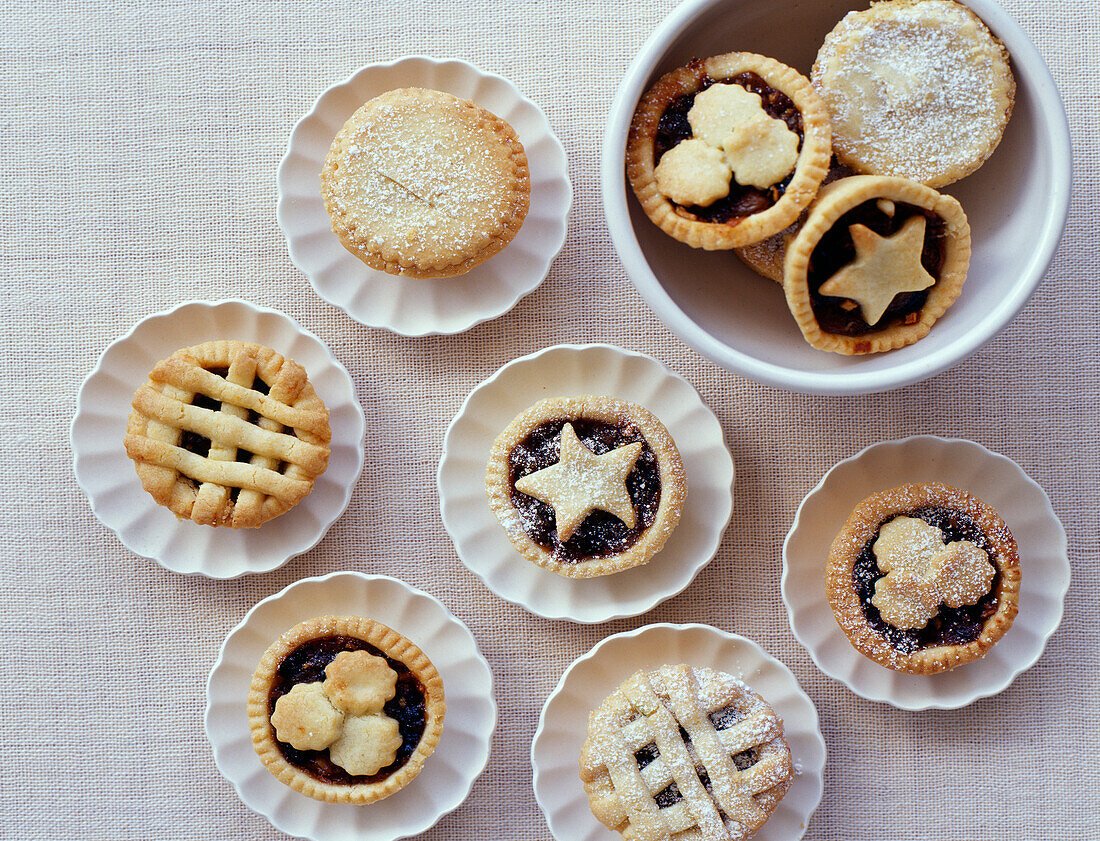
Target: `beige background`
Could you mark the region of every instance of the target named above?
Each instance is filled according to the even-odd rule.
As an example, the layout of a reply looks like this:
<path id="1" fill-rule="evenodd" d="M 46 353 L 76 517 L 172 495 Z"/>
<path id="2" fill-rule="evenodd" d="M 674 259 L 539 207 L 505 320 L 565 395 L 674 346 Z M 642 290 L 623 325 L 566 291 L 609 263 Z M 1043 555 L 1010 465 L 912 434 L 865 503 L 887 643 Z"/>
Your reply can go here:
<path id="1" fill-rule="evenodd" d="M 1075 192 L 1066 235 L 1048 277 L 1011 327 L 973 358 L 928 382 L 883 395 L 838 399 L 801 397 L 758 386 L 702 360 L 661 325 L 631 286 L 612 251 L 598 197 L 598 150 L 607 106 L 630 58 L 675 2 L 470 2 L 378 2 L 7 4 L 0 25 L 5 109 L 0 117 L 0 261 L 8 284 L 3 300 L 2 426 L 5 520 L 0 586 L 4 624 L 0 671 L 0 828 L 19 838 L 283 838 L 239 801 L 213 764 L 201 721 L 206 676 L 224 636 L 254 602 L 303 577 L 346 568 L 391 574 L 438 596 L 469 625 L 494 670 L 501 719 L 489 764 L 466 803 L 422 837 L 431 839 L 550 838 L 530 788 L 529 748 L 540 706 L 565 666 L 607 634 L 655 621 L 700 621 L 750 636 L 791 667 L 818 707 L 830 753 L 824 798 L 807 831 L 807 839 L 1082 839 L 1100 836 L 1098 638 L 1093 590 L 1097 576 L 1098 340 L 1096 69 L 1099 63 L 1097 3 L 1005 3 L 1045 54 L 1065 99 L 1075 137 Z M 434 477 L 443 431 L 470 389 L 508 360 L 552 343 L 604 340 L 657 357 L 691 381 L 722 422 L 739 471 L 734 519 L 717 557 L 685 592 L 644 616 L 592 627 L 542 620 L 493 596 L 456 558 L 439 520 Z M 505 316 L 451 338 L 409 339 L 362 327 L 317 297 L 290 262 L 275 217 L 275 171 L 291 127 L 322 90 L 362 65 L 412 52 L 463 58 L 511 79 L 543 108 L 566 147 L 576 199 L 568 241 L 544 285 Z M 348 510 L 318 547 L 275 572 L 228 583 L 175 575 L 130 554 L 95 520 L 71 473 L 68 428 L 80 382 L 107 344 L 144 316 L 186 299 L 239 296 L 280 309 L 320 336 L 350 370 L 368 416 L 368 463 Z M 1015 459 L 1046 488 L 1069 533 L 1074 576 L 1063 623 L 1040 662 L 1000 695 L 952 712 L 907 713 L 861 699 L 819 672 L 789 632 L 778 589 L 781 541 L 799 501 L 829 466 L 871 442 L 925 432 L 970 438 Z"/>

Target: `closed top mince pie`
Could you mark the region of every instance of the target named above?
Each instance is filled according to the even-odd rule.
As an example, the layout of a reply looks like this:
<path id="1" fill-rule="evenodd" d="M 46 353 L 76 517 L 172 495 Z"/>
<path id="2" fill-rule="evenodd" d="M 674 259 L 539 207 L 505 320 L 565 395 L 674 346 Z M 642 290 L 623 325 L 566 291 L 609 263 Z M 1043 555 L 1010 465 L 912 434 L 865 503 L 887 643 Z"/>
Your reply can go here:
<path id="1" fill-rule="evenodd" d="M 530 176 L 526 153 L 511 125 L 473 102 L 446 93 L 422 88 L 403 88 L 385 92 L 360 106 L 335 137 L 321 173 L 322 195 L 336 235 L 347 250 L 371 267 L 391 274 L 422 278 L 448 277 L 467 273 L 506 247 L 520 230 L 530 204 Z"/>
<path id="2" fill-rule="evenodd" d="M 813 66 L 811 79 L 826 104 L 832 124 L 834 151 L 841 162 L 862 173 L 907 177 L 933 187 L 948 185 L 977 170 L 999 144 L 1013 108 L 1015 85 L 1006 48 L 971 10 L 953 0 L 889 0 L 846 15 L 826 37 Z"/>
<path id="3" fill-rule="evenodd" d="M 679 522 L 687 483 L 681 458 L 669 433 L 654 415 L 641 406 L 611 397 L 587 395 L 543 400 L 518 416 L 495 440 L 487 465 L 486 486 L 489 503 L 515 548 L 530 561 L 566 577 L 585 578 L 617 572 L 648 562 L 662 547 Z"/>
<path id="4" fill-rule="evenodd" d="M 415 779 L 438 743 L 446 710 L 442 678 L 425 654 L 406 637 L 374 619 L 351 616 L 323 616 L 300 623 L 286 632 L 265 652 L 253 676 L 247 701 L 247 714 L 253 746 L 266 768 L 279 780 L 305 796 L 331 803 L 367 804 L 392 795 Z"/>
<path id="5" fill-rule="evenodd" d="M 826 591 L 834 616 L 850 642 L 860 653 L 893 670 L 915 674 L 935 674 L 981 658 L 1009 630 L 1017 613 L 1021 574 L 1017 546 L 1008 527 L 993 507 L 963 490 L 935 483 L 905 485 L 871 495 L 857 506 L 834 541 L 828 558 Z"/>
<path id="6" fill-rule="evenodd" d="M 218 340 L 179 350 L 157 364 L 133 398 L 124 444 L 146 492 L 181 518 L 200 524 L 238 528 L 257 527 L 290 509 L 308 495 L 329 462 L 331 433 L 327 410 L 301 366 L 266 346 L 236 340 Z"/>
<path id="7" fill-rule="evenodd" d="M 929 333 L 932 325 L 959 296 L 967 273 L 971 252 L 970 226 L 958 200 L 904 178 L 861 175 L 841 179 L 822 189 L 799 232 L 786 247 L 783 282 L 787 303 L 806 340 L 818 349 L 851 355 L 884 351 L 912 344 Z"/>
<path id="8" fill-rule="evenodd" d="M 732 249 L 762 240 L 790 226 L 810 202 L 829 169 L 831 153 L 829 122 L 826 109 L 807 79 L 793 69 L 773 59 L 752 53 L 736 52 L 694 61 L 663 76 L 644 94 L 633 116 L 627 146 L 627 173 L 632 187 L 647 216 L 669 235 L 692 246 L 709 250 Z"/>
<path id="9" fill-rule="evenodd" d="M 733 676 L 708 668 L 680 664 L 639 671 L 623 683 L 591 713 L 580 759 L 580 777 L 595 818 L 630 841 L 742 841 L 768 821 L 792 782 L 793 766 L 781 719 L 761 696 Z"/>

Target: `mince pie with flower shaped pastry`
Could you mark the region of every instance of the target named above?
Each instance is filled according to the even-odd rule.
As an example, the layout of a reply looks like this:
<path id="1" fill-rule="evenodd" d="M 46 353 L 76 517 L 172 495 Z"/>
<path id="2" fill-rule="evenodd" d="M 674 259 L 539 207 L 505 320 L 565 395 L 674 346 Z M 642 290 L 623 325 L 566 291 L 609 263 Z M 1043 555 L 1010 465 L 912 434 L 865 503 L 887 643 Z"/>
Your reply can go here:
<path id="1" fill-rule="evenodd" d="M 309 381 L 305 369 L 271 349 L 248 341 L 222 340 L 182 349 L 156 364 L 145 384 L 134 394 L 124 442 L 144 489 L 160 504 L 169 508 L 180 518 L 211 526 L 256 527 L 288 510 L 311 492 L 316 478 L 325 471 L 329 460 L 331 433 L 327 409 Z"/>
<path id="2" fill-rule="evenodd" d="M 645 563 L 662 548 L 679 521 L 686 490 L 684 468 L 678 451 L 666 428 L 646 408 L 614 398 L 588 395 L 544 400 L 522 413 L 502 432 L 493 445 L 486 472 L 488 502 L 515 548 L 532 562 L 566 577 L 585 578 L 613 573 Z"/>
<path id="3" fill-rule="evenodd" d="M 825 107 L 806 78 L 776 60 L 751 53 L 730 53 L 692 62 L 661 77 L 641 98 L 633 117 L 627 145 L 627 173 L 632 187 L 647 216 L 669 235 L 692 246 L 709 250 L 732 249 L 762 240 L 790 226 L 815 195 L 828 170 L 831 154 L 830 127 Z"/>
<path id="4" fill-rule="evenodd" d="M 742 841 L 766 823 L 792 782 L 793 768 L 780 717 L 761 696 L 733 676 L 711 669 L 680 664 L 639 671 L 622 684 L 591 713 L 580 759 L 580 777 L 595 818 L 630 841 L 657 841 L 705 839 L 709 841 Z"/>
<path id="5" fill-rule="evenodd" d="M 806 340 L 818 349 L 851 355 L 884 351 L 908 345 L 924 337 L 960 294 L 967 273 L 971 251 L 970 228 L 962 206 L 953 198 L 905 178 L 861 175 L 841 179 L 823 188 L 814 202 L 801 229 L 786 248 L 783 283 L 787 303 Z"/>
<path id="6" fill-rule="evenodd" d="M 252 679 L 247 705 L 252 744 L 266 767 L 279 780 L 304 795 L 327 802 L 365 804 L 390 796 L 415 778 L 438 743 L 446 708 L 441 676 L 423 652 L 408 639 L 379 622 L 367 618 L 326 616 L 308 620 L 290 629 L 266 651 Z"/>
<path id="7" fill-rule="evenodd" d="M 967 492 L 937 483 L 905 485 L 872 495 L 855 508 L 831 547 L 827 571 L 827 595 L 838 623 L 856 650 L 887 668 L 918 675 L 944 671 L 982 657 L 1009 629 L 1017 612 L 1021 572 L 1017 546 L 1008 527 L 992 507 Z"/>

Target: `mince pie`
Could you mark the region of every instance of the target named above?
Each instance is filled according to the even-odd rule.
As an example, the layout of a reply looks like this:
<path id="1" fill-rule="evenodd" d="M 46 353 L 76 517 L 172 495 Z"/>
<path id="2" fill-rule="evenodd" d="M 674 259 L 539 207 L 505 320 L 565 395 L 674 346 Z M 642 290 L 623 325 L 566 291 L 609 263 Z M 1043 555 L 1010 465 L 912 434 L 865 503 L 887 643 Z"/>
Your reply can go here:
<path id="1" fill-rule="evenodd" d="M 906 177 L 936 188 L 952 183 L 977 170 L 998 146 L 1014 105 L 1015 85 L 1006 48 L 971 10 L 953 0 L 890 0 L 847 14 L 827 36 L 812 68 L 812 82 L 826 104 L 832 124 L 834 150 L 841 161 L 861 173 Z"/>
<path id="2" fill-rule="evenodd" d="M 288 510 L 308 495 L 329 462 L 331 434 L 327 410 L 301 366 L 270 348 L 247 342 L 223 339 L 180 350 L 156 365 L 145 384 L 134 394 L 124 444 L 145 490 L 179 517 L 210 526 L 256 527 Z"/>
<path id="3" fill-rule="evenodd" d="M 917 674 L 935 674 L 980 658 L 1008 631 L 1017 612 L 1021 573 L 1017 546 L 1008 527 L 992 507 L 965 491 L 936 483 L 905 485 L 874 494 L 858 504 L 832 544 L 827 569 L 827 596 L 838 623 L 858 652 L 893 670 Z"/>
<path id="4" fill-rule="evenodd" d="M 786 249 L 783 284 L 788 305 L 806 340 L 816 348 L 850 355 L 885 351 L 911 344 L 927 335 L 932 325 L 959 296 L 967 273 L 971 251 L 969 223 L 957 200 L 909 179 L 866 175 L 843 178 L 822 189 L 803 225 Z"/>
<path id="5" fill-rule="evenodd" d="M 346 249 L 371 267 L 396 275 L 435 278 L 465 274 L 503 249 L 518 233 L 530 206 L 530 176 L 526 154 L 513 128 L 505 121 L 472 102 L 439 91 L 417 88 L 403 88 L 385 92 L 360 106 L 335 137 L 321 174 L 323 198 L 335 232 Z"/>
<path id="6" fill-rule="evenodd" d="M 732 249 L 762 240 L 790 226 L 812 199 L 828 170 L 831 153 L 829 120 L 824 105 L 804 76 L 773 59 L 750 53 L 731 53 L 689 63 L 661 77 L 643 96 L 632 119 L 627 150 L 627 172 L 633 190 L 649 218 L 669 235 L 694 247 L 710 250 Z"/>
<path id="7" fill-rule="evenodd" d="M 534 563 L 566 577 L 583 578 L 609 574 L 648 562 L 663 546 L 678 523 L 687 488 L 682 460 L 670 435 L 657 418 L 645 408 L 615 398 L 589 395 L 543 400 L 520 415 L 499 435 L 492 448 L 486 474 L 486 488 L 490 505 L 516 549 Z"/>
<path id="8" fill-rule="evenodd" d="M 580 776 L 594 816 L 610 829 L 620 832 L 627 841 L 660 841 L 670 839 L 706 839 L 710 841 L 740 841 L 758 830 L 770 817 L 792 782 L 793 768 L 780 717 L 761 696 L 730 675 L 710 669 L 683 665 L 664 665 L 652 671 L 639 671 L 622 684 L 591 713 L 580 759 Z"/>
<path id="9" fill-rule="evenodd" d="M 367 804 L 392 795 L 416 777 L 438 743 L 446 709 L 441 676 L 423 652 L 405 637 L 381 623 L 367 618 L 325 616 L 302 622 L 284 633 L 264 654 L 252 679 L 246 708 L 253 745 L 263 763 L 276 778 L 302 794 L 325 802 Z"/>

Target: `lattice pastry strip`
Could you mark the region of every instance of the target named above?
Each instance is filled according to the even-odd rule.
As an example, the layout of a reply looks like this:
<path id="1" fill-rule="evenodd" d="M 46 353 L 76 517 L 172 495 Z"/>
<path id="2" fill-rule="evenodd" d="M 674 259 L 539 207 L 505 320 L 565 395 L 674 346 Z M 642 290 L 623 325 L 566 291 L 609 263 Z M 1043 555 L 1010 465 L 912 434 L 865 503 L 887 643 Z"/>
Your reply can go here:
<path id="1" fill-rule="evenodd" d="M 767 820 L 789 785 L 792 772 L 789 750 L 782 736 L 782 723 L 765 701 L 734 678 L 715 671 L 680 665 L 634 674 L 592 714 L 581 760 L 581 777 L 596 817 L 631 840 L 721 841 L 744 838 Z"/>
<path id="2" fill-rule="evenodd" d="M 125 445 L 147 492 L 178 515 L 203 524 L 253 528 L 289 509 L 311 491 L 314 480 L 328 465 L 330 432 L 327 411 L 301 367 L 267 347 L 236 341 L 216 341 L 179 351 L 156 365 L 146 384 L 134 394 Z M 201 441 L 208 441 L 208 448 L 202 453 Z"/>

